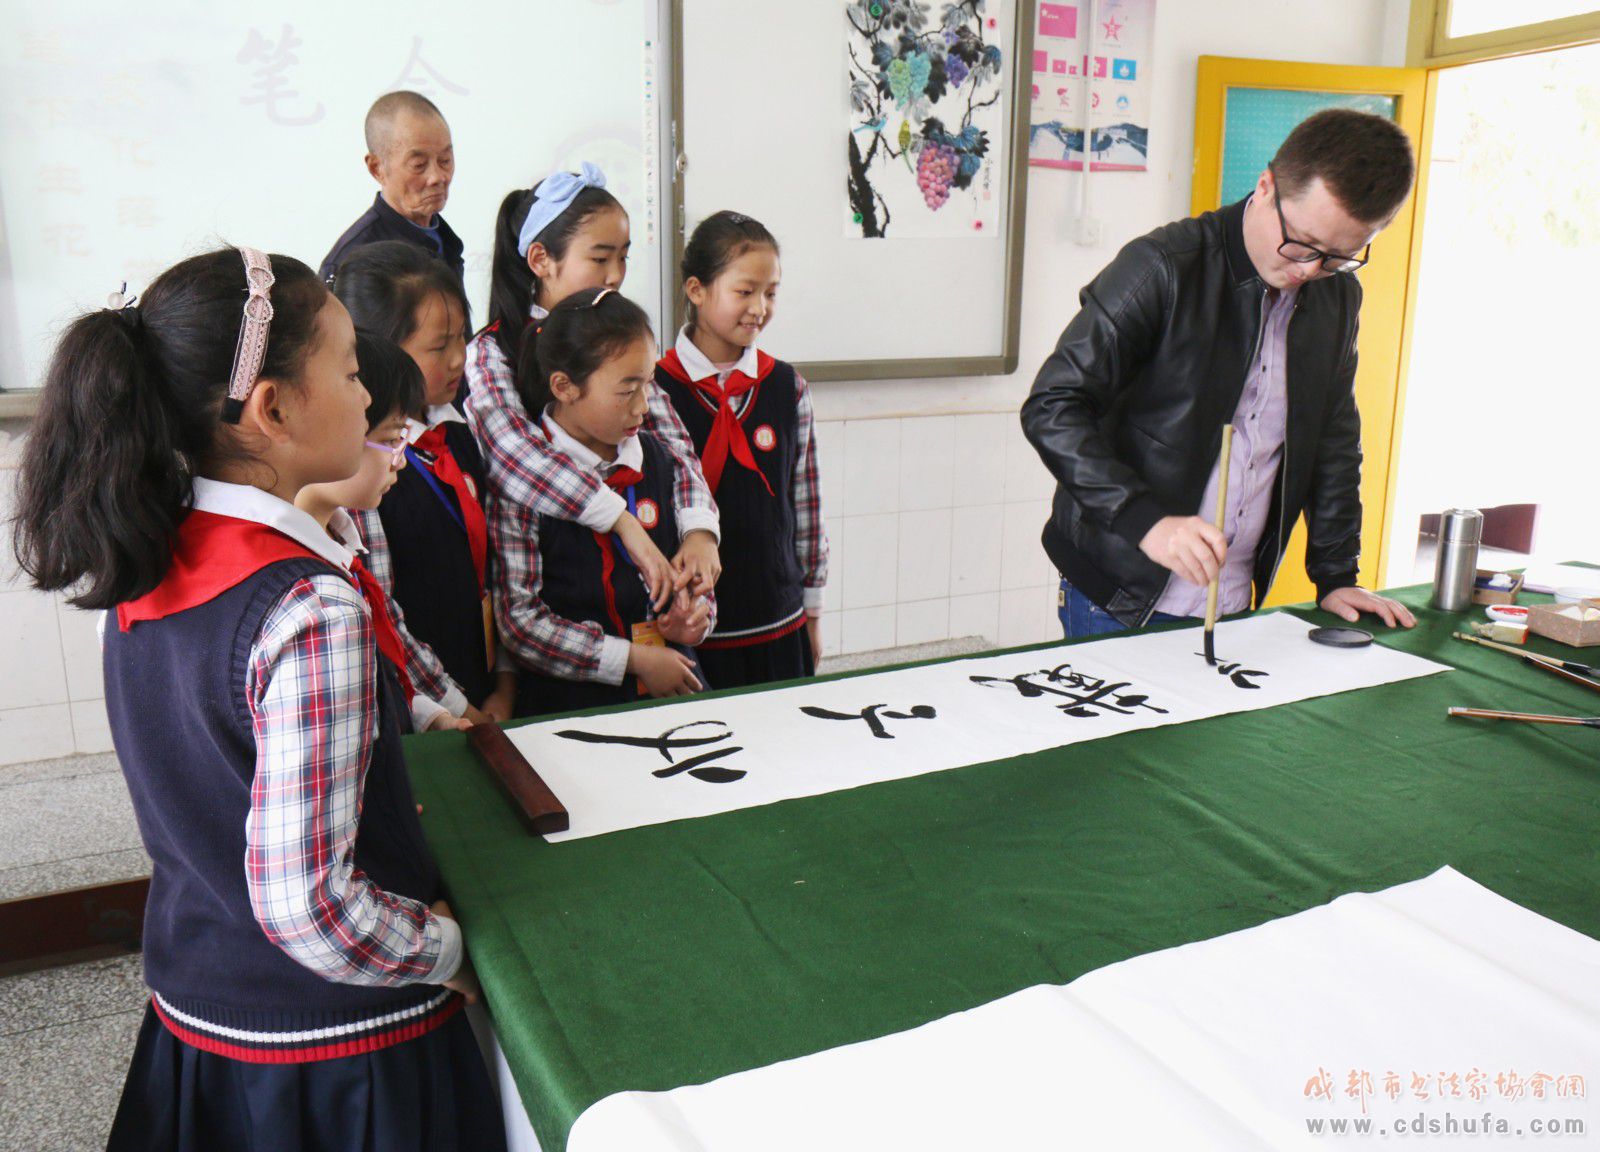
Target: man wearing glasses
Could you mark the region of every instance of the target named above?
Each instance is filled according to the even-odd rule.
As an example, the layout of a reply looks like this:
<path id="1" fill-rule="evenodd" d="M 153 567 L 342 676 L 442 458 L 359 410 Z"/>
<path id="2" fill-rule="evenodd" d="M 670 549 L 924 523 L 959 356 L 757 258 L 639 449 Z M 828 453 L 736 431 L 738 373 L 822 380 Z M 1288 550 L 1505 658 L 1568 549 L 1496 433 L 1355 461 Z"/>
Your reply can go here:
<path id="1" fill-rule="evenodd" d="M 1416 171 L 1407 136 L 1388 118 L 1334 108 L 1309 117 L 1294 129 L 1245 201 L 1165 226 L 1129 243 L 1080 294 L 1081 307 L 1038 374 L 1021 414 L 1024 432 L 1059 483 L 1042 543 L 1061 574 L 1060 616 L 1067 637 L 1117 631 L 1159 620 L 1204 616 L 1206 587 L 1219 572 L 1219 614 L 1245 611 L 1266 597 L 1291 530 L 1303 511 L 1309 524 L 1306 565 L 1322 607 L 1352 622 L 1371 612 L 1391 627 L 1415 623 L 1404 606 L 1356 586 L 1360 530 L 1360 426 L 1353 393 L 1360 286 L 1354 274 L 1408 194 Z M 1224 529 L 1214 528 L 1221 428 L 1235 426 Z"/>

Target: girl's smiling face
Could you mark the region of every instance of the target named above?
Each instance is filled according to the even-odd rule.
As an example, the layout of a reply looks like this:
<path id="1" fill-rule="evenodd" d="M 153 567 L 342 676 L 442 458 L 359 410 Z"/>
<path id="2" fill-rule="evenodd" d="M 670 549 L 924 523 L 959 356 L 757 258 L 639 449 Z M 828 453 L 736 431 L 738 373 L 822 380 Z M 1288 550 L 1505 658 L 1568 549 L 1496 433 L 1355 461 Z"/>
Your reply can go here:
<path id="1" fill-rule="evenodd" d="M 401 345 L 421 369 L 425 383 L 425 402 L 429 407 L 449 404 L 456 398 L 465 364 L 466 318 L 459 303 L 441 293 L 434 293 L 423 300 L 417 307 L 415 330 Z"/>
<path id="2" fill-rule="evenodd" d="M 727 264 L 708 285 L 691 276 L 685 285 L 685 292 L 695 309 L 695 320 L 691 337 L 713 362 L 736 361 L 745 350 L 754 344 L 775 313 L 781 271 L 777 253 L 764 244 L 752 247 Z"/>

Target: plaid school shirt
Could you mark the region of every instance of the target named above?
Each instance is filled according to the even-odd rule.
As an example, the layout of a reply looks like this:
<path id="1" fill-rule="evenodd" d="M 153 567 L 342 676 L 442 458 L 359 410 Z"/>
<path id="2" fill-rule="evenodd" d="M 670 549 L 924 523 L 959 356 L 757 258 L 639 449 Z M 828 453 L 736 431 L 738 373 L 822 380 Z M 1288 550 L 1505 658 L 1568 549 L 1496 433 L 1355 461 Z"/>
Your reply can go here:
<path id="1" fill-rule="evenodd" d="M 620 683 L 624 670 L 617 665 L 618 646 L 612 645 L 602 661 L 604 634 L 596 625 L 577 623 L 551 613 L 537 597 L 541 582 L 537 526 L 541 515 L 576 522 L 593 531 L 608 533 L 626 507 L 625 500 L 606 486 L 598 471 L 580 466 L 568 456 L 553 449 L 516 391 L 514 369 L 487 331 L 469 343 L 465 371 L 468 383 L 466 417 L 483 451 L 488 483 L 485 504 L 493 556 L 494 607 L 501 643 L 520 663 L 562 678 Z M 716 509 L 689 436 L 668 399 L 652 388 L 644 427 L 675 459 L 674 500 L 680 535 L 704 529 L 720 540 Z"/>
<path id="2" fill-rule="evenodd" d="M 503 633 L 518 637 L 508 645 L 524 665 L 555 677 L 617 685 L 623 682 L 631 646 L 630 640 L 608 634 L 597 624 L 572 620 L 555 613 L 542 599 L 542 558 L 539 552 L 541 518 L 528 507 L 498 498 L 491 482 L 488 507 L 490 539 L 498 554 L 509 548 L 516 559 L 503 561 L 496 571 L 495 612 Z M 617 468 L 642 468 L 643 454 L 637 436 L 622 442 L 615 461 L 607 462 L 571 437 L 552 420 L 540 422 L 554 450 L 551 458 L 573 461 L 571 467 L 584 470 L 602 480 Z M 715 595 L 705 595 L 710 614 L 702 638 L 716 627 Z"/>
<path id="3" fill-rule="evenodd" d="M 820 616 L 824 590 L 827 582 L 829 549 L 821 505 L 821 490 L 816 450 L 814 409 L 807 382 L 796 370 L 796 465 L 790 491 L 795 520 L 795 552 L 802 574 L 804 608 L 809 616 Z M 753 379 L 759 369 L 755 345 L 748 347 L 738 362 L 724 369 L 712 363 L 692 341 L 685 330 L 680 331 L 674 347 L 684 371 L 697 382 L 715 377 L 719 389 L 734 369 Z M 740 415 L 752 397 L 749 392 L 733 401 L 734 414 Z"/>
<path id="4" fill-rule="evenodd" d="M 455 976 L 464 956 L 460 927 L 419 902 L 381 889 L 353 866 L 365 775 L 378 734 L 378 651 L 368 607 L 352 580 L 331 572 L 299 579 L 268 613 L 249 653 L 244 691 L 257 745 L 243 863 L 252 910 L 265 935 L 299 964 L 335 982 L 379 986 L 442 982 Z M 269 524 L 347 572 L 354 554 L 303 512 L 261 490 L 196 479 L 195 508 Z"/>
<path id="5" fill-rule="evenodd" d="M 343 543 L 351 552 L 363 555 L 363 562 L 386 596 L 388 611 L 398 633 L 405 657 L 406 672 L 416 693 L 410 704 L 413 728 L 421 733 L 442 711 L 457 719 L 465 714 L 469 702 L 464 692 L 449 675 L 431 647 L 416 638 L 406 626 L 402 609 L 393 596 L 393 563 L 380 517 L 375 510 L 349 509 L 329 525 L 331 529 L 341 520 L 350 527 L 340 533 Z"/>

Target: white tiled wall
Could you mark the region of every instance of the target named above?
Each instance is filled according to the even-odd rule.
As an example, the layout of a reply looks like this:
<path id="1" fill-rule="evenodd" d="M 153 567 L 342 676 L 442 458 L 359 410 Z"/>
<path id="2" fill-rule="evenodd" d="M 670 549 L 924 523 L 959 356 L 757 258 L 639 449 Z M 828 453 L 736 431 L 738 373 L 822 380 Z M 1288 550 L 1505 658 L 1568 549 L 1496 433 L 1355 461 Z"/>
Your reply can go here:
<path id="1" fill-rule="evenodd" d="M 0 765 L 52 758 L 80 752 L 109 752 L 111 744 L 105 717 L 100 659 L 94 615 L 69 607 L 59 595 L 38 592 L 28 587 L 16 569 L 8 535 L 0 535 L 0 674 Z M 7 458 L 0 461 L 0 520 L 9 521 L 16 473 L 12 453 L 3 453 Z"/>
<path id="2" fill-rule="evenodd" d="M 1022 436 L 1015 413 L 986 413 L 818 422 L 817 431 L 825 513 L 831 545 L 830 582 L 825 600 L 824 635 L 826 653 L 851 653 L 975 634 L 1004 645 L 1047 640 L 1056 633 L 1054 575 L 1039 543 L 1052 489 L 1052 480 Z"/>

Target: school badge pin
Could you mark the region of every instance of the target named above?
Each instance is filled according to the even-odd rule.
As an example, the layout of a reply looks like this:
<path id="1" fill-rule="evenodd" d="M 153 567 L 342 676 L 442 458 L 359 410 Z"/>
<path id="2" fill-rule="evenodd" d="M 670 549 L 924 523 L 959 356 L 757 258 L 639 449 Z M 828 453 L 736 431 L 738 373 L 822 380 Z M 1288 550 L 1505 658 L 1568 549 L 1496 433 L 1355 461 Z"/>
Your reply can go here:
<path id="1" fill-rule="evenodd" d="M 756 429 L 753 435 L 753 441 L 756 447 L 764 451 L 770 451 L 775 447 L 777 440 L 775 430 L 769 425 L 763 424 Z"/>
<path id="2" fill-rule="evenodd" d="M 636 517 L 642 526 L 648 529 L 653 529 L 659 523 L 660 515 L 659 508 L 655 501 L 647 498 L 638 501 L 636 509 Z"/>

